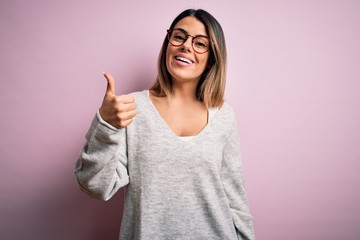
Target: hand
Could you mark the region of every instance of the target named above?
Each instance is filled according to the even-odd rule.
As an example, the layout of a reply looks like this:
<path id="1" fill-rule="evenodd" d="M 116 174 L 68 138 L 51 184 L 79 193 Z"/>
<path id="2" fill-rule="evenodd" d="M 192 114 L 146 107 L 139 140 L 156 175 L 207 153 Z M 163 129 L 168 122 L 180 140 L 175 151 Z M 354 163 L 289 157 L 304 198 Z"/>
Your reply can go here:
<path id="1" fill-rule="evenodd" d="M 104 75 L 107 80 L 107 87 L 105 95 L 103 100 L 102 105 L 99 110 L 100 115 L 102 119 L 108 123 L 116 128 L 122 128 L 126 127 L 132 123 L 133 119 L 136 115 L 136 109 L 135 98 L 130 95 L 125 95 L 115 96 L 115 82 L 112 76 L 108 73 L 104 73 Z"/>

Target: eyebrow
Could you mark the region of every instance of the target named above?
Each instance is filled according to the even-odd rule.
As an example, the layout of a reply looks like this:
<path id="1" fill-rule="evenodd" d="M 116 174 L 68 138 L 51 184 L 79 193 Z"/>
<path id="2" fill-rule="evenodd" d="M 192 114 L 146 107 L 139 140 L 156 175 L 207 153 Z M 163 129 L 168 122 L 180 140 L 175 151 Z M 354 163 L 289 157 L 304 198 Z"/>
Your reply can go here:
<path id="1" fill-rule="evenodd" d="M 199 36 L 209 38 L 209 36 L 201 34 L 200 34 L 193 36 L 189 34 L 188 33 L 185 29 L 181 28 L 174 28 L 174 30 L 179 30 L 183 32 L 187 35 L 194 37 L 198 37 Z"/>

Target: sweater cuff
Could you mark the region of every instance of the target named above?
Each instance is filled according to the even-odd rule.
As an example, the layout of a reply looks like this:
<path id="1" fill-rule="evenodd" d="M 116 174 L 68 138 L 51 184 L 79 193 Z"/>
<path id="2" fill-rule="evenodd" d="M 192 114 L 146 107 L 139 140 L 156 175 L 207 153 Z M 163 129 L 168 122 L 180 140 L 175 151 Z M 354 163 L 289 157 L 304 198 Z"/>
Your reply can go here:
<path id="1" fill-rule="evenodd" d="M 108 123 L 104 120 L 102 118 L 100 114 L 99 109 L 96 114 L 97 118 L 100 123 L 108 128 L 111 128 L 109 129 L 117 131 L 120 129 L 115 128 L 115 127 Z"/>

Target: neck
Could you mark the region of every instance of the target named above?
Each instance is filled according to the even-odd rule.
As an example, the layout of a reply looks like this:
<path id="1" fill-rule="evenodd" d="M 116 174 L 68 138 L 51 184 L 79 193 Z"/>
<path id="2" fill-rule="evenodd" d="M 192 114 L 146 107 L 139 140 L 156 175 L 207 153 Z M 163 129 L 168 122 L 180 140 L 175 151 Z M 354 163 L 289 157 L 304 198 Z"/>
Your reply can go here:
<path id="1" fill-rule="evenodd" d="M 188 83 L 174 84 L 171 98 L 175 100 L 180 100 L 183 102 L 197 102 L 196 91 L 197 83 L 189 82 Z"/>

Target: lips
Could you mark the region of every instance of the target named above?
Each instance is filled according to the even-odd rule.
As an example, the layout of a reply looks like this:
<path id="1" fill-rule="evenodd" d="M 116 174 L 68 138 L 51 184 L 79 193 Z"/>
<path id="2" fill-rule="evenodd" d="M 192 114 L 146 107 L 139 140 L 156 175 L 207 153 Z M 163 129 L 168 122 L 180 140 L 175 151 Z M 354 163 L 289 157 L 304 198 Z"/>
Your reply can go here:
<path id="1" fill-rule="evenodd" d="M 190 58 L 183 56 L 177 55 L 176 57 L 175 55 L 175 60 L 188 64 L 190 64 L 194 63 Z"/>

